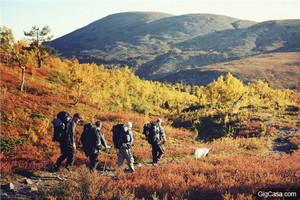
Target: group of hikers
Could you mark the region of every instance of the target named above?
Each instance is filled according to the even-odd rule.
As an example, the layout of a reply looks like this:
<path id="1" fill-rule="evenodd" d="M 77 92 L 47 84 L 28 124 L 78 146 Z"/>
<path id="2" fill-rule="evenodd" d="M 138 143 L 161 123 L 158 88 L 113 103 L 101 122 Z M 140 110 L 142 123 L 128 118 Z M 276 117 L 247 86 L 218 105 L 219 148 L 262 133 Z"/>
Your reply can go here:
<path id="1" fill-rule="evenodd" d="M 78 112 L 71 117 L 68 112 L 63 111 L 57 114 L 57 118 L 53 120 L 54 130 L 53 141 L 58 141 L 60 144 L 61 155 L 57 160 L 54 166 L 54 171 L 59 171 L 62 162 L 66 159 L 66 169 L 71 170 L 74 162 L 76 149 L 76 144 L 75 131 L 76 125 L 82 118 Z M 105 139 L 104 134 L 101 130 L 102 126 L 102 122 L 98 121 L 95 124 L 91 123 L 85 124 L 80 140 L 83 146 L 83 150 L 85 154 L 89 159 L 89 170 L 94 171 L 98 165 L 101 146 L 102 145 L 106 148 L 107 152 L 112 148 L 108 145 Z M 118 167 L 122 166 L 125 159 L 127 160 L 129 171 L 134 173 L 134 160 L 131 146 L 134 140 L 132 130 L 132 122 L 127 122 L 124 124 L 120 124 L 114 125 L 112 129 L 114 147 L 119 150 L 117 154 L 118 158 Z M 166 141 L 166 138 L 164 130 L 162 126 L 162 119 L 158 118 L 156 122 L 152 122 L 144 125 L 143 133 L 145 136 L 147 141 L 151 144 L 152 148 L 153 165 L 157 164 L 164 154 L 164 149 L 163 145 Z"/>

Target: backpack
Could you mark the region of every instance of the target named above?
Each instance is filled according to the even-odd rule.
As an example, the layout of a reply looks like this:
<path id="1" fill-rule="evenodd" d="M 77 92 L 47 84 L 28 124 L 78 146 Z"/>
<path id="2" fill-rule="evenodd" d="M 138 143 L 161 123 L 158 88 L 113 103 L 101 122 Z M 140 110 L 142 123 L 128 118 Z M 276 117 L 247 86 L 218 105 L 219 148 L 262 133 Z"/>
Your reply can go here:
<path id="1" fill-rule="evenodd" d="M 124 129 L 124 125 L 122 124 L 116 124 L 118 125 L 114 125 L 112 130 L 113 134 L 113 140 L 114 146 L 116 149 L 120 149 L 120 147 L 121 147 L 123 143 L 127 143 L 130 142 L 130 138 L 129 131 L 125 132 Z"/>
<path id="2" fill-rule="evenodd" d="M 69 113 L 64 111 L 62 111 L 57 114 L 57 118 L 52 121 L 52 123 L 54 127 L 54 131 L 52 141 L 54 141 L 61 142 L 63 139 L 63 137 L 67 131 L 68 124 L 70 123 L 72 119 Z"/>
<path id="3" fill-rule="evenodd" d="M 83 146 L 83 149 L 85 153 L 87 153 L 95 148 L 96 148 L 96 146 L 99 142 L 100 138 L 97 136 L 96 125 L 91 123 L 87 123 L 89 124 L 85 124 L 84 127 L 80 140 Z"/>
<path id="4" fill-rule="evenodd" d="M 143 134 L 146 136 L 146 140 L 148 140 L 148 143 L 151 144 L 158 142 L 160 140 L 159 135 L 159 129 L 156 123 L 152 122 L 151 123 L 145 124 L 143 130 Z"/>

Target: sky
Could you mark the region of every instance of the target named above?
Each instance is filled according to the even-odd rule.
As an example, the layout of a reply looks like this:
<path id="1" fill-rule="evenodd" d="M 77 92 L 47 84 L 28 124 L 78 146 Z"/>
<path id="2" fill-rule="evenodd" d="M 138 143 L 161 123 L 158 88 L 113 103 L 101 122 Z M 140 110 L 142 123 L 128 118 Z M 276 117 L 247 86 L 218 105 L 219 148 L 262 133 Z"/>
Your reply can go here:
<path id="1" fill-rule="evenodd" d="M 51 35 L 54 35 L 53 40 L 85 26 L 95 21 L 112 14 L 123 12 L 146 11 L 162 12 L 176 15 L 180 15 L 196 13 L 205 13 L 223 15 L 239 19 L 260 22 L 271 20 L 296 19 L 300 19 L 300 0 L 0 0 L 0 25 L 12 29 L 16 40 L 20 40 L 25 38 L 24 31 L 28 32 L 34 25 L 42 29 L 45 26 L 49 26 L 51 30 Z"/>

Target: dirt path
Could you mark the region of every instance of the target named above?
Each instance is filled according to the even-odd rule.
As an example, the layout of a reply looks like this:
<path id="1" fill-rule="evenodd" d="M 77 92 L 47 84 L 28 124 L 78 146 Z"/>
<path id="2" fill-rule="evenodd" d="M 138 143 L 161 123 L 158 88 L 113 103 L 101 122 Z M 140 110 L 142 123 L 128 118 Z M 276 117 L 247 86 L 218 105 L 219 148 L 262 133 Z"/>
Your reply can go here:
<path id="1" fill-rule="evenodd" d="M 269 151 L 269 155 L 278 154 L 282 155 L 286 154 L 291 153 L 292 143 L 290 143 L 288 139 L 295 134 L 300 132 L 300 129 L 294 129 L 282 128 L 278 128 L 278 135 L 273 139 L 272 144 L 273 148 Z"/>
<path id="2" fill-rule="evenodd" d="M 37 171 L 33 175 L 12 181 L 12 182 L 1 186 L 1 194 L 0 199 L 3 200 L 9 199 L 10 200 L 22 199 L 23 200 L 34 200 L 42 196 L 41 188 L 50 189 L 52 184 L 58 184 L 63 181 L 67 179 L 67 174 L 72 173 L 66 170 L 67 169 L 63 169 L 58 172 Z M 106 170 L 103 172 L 101 168 L 98 172 L 99 175 L 108 176 L 114 179 L 116 178 L 115 173 L 115 169 L 111 170 L 111 169 Z M 152 163 L 136 163 L 135 166 L 136 168 L 145 167 L 152 167 Z M 124 169 L 124 173 L 129 173 L 129 170 Z"/>
<path id="3" fill-rule="evenodd" d="M 36 199 L 36 196 L 39 196 L 40 192 L 38 188 L 43 187 L 45 188 L 50 187 L 51 183 L 55 182 L 59 183 L 59 182 L 64 180 L 64 177 L 56 173 L 52 173 L 44 171 L 42 172 L 38 172 L 34 175 L 29 177 L 15 180 L 12 182 L 8 184 L 4 185 L 1 186 L 1 200 L 8 199 Z"/>

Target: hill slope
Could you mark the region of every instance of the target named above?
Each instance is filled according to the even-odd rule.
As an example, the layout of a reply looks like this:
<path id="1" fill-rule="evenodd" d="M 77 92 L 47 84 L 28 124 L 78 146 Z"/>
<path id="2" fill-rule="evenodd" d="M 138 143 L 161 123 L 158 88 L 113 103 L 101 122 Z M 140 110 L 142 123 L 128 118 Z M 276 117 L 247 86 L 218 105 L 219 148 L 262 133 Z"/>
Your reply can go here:
<path id="1" fill-rule="evenodd" d="M 300 47 L 300 20 L 292 20 L 270 21 L 259 23 L 251 21 L 237 19 L 225 16 L 208 14 L 194 14 L 175 16 L 170 14 L 153 12 L 130 12 L 115 14 L 105 17 L 71 33 L 55 40 L 50 44 L 60 52 L 62 57 L 72 58 L 74 56 L 82 62 L 94 62 L 98 64 L 119 65 L 123 66 L 128 65 L 139 76 L 148 79 L 163 79 L 169 82 L 175 82 L 168 78 L 174 73 L 218 63 L 242 59 L 246 57 L 273 52 L 284 52 L 299 51 Z M 188 81 L 197 84 L 206 84 L 192 81 Z M 214 79 L 207 77 L 209 83 Z"/>
<path id="2" fill-rule="evenodd" d="M 282 185 L 287 186 L 284 191 L 291 191 L 299 185 L 297 172 L 299 161 L 299 128 L 299 93 L 288 90 L 272 90 L 266 83 L 253 84 L 245 86 L 230 73 L 205 87 L 173 85 L 139 79 L 126 68 L 103 69 L 105 67 L 92 64 L 79 64 L 76 59 L 62 61 L 58 58 L 49 58 L 42 68 L 36 68 L 32 65 L 27 64 L 24 92 L 19 91 L 21 80 L 21 69 L 17 63 L 10 62 L 8 67 L 1 59 L 1 155 L 1 184 L 7 182 L 16 184 L 14 189 L 7 185 L 1 186 L 1 199 L 100 199 L 163 199 L 199 199 L 255 199 L 255 192 L 262 188 L 275 188 Z M 133 122 L 134 141 L 132 148 L 137 172 L 129 174 L 117 167 L 117 150 L 113 150 L 109 153 L 101 152 L 98 171 L 92 173 L 85 167 L 89 162 L 82 149 L 82 144 L 77 140 L 76 157 L 72 173 L 64 169 L 52 174 L 45 172 L 51 169 L 60 154 L 59 144 L 52 142 L 53 127 L 51 122 L 60 110 L 68 111 L 72 114 L 79 113 L 85 118 L 76 125 L 76 138 L 80 138 L 84 124 L 100 120 L 104 123 L 102 130 L 109 145 L 113 145 L 111 129 L 116 123 Z M 143 132 L 143 125 L 159 117 L 163 119 L 167 140 L 164 146 L 166 151 L 158 166 L 150 167 L 152 158 L 151 146 L 145 139 Z M 285 135 L 285 144 L 291 145 L 295 151 L 287 155 L 269 155 L 271 141 L 279 126 Z M 193 159 L 194 148 L 210 148 L 209 156 L 198 160 Z M 104 164 L 111 175 L 102 174 Z M 205 138 L 211 139 L 207 144 L 203 142 Z M 288 134 L 292 128 L 295 134 Z M 196 135 L 201 141 L 195 140 Z"/>
<path id="3" fill-rule="evenodd" d="M 180 81 L 186 84 L 205 85 L 209 84 L 212 80 L 216 80 L 220 75 L 224 75 L 229 72 L 233 74 L 245 83 L 251 83 L 256 82 L 260 80 L 267 80 L 272 83 L 273 87 L 282 89 L 285 88 L 300 90 L 300 72 L 299 68 L 300 62 L 300 53 L 294 52 L 288 52 L 284 53 L 273 53 L 254 56 L 238 60 L 231 61 L 225 62 L 199 67 L 193 69 L 183 70 L 157 79 L 158 81 L 165 82 L 175 83 Z"/>

